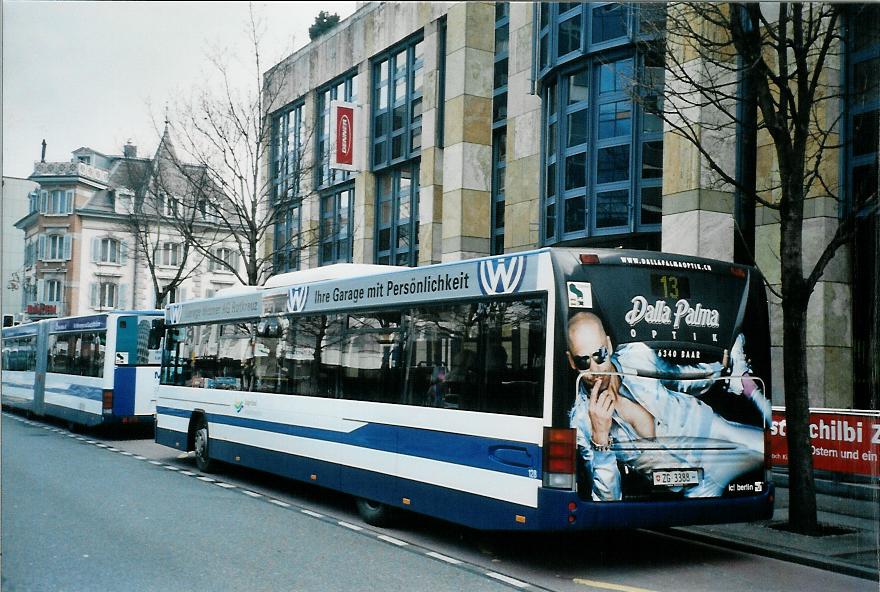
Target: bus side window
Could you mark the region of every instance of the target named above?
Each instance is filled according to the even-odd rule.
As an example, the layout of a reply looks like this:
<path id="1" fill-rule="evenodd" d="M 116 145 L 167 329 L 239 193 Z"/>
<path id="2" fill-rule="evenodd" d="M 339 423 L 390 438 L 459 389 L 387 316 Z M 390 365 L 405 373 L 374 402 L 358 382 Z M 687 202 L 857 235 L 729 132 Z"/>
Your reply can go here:
<path id="1" fill-rule="evenodd" d="M 346 315 L 347 322 L 344 343 L 341 349 L 342 357 L 342 396 L 347 399 L 381 402 L 399 403 L 402 387 L 403 368 L 405 363 L 404 345 L 405 335 L 401 330 L 401 316 L 398 311 Z"/>
<path id="2" fill-rule="evenodd" d="M 319 369 L 322 363 L 324 356 L 325 335 L 328 330 L 330 322 L 326 315 L 290 317 L 290 326 L 285 330 L 283 368 L 287 380 L 286 389 L 287 394 L 306 396 L 322 396 L 319 380 Z"/>
<path id="3" fill-rule="evenodd" d="M 263 392 L 286 393 L 287 389 L 287 379 L 283 366 L 284 349 L 282 335 L 284 325 L 288 324 L 288 319 L 268 318 L 257 322 L 254 348 L 256 380 L 256 390 Z"/>

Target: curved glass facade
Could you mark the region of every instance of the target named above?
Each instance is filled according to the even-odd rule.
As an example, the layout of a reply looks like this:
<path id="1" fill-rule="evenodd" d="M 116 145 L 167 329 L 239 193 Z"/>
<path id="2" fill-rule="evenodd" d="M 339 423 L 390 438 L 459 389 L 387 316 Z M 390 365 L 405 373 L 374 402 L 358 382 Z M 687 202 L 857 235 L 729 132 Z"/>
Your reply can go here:
<path id="1" fill-rule="evenodd" d="M 539 9 L 538 44 L 538 72 L 543 102 L 542 179 L 542 240 L 544 245 L 589 241 L 598 243 L 609 241 L 628 246 L 659 246 L 663 152 L 662 121 L 647 108 L 662 97 L 664 69 L 661 52 L 644 52 L 649 34 L 657 35 L 657 9 L 663 5 L 630 5 L 614 3 L 542 3 Z"/>

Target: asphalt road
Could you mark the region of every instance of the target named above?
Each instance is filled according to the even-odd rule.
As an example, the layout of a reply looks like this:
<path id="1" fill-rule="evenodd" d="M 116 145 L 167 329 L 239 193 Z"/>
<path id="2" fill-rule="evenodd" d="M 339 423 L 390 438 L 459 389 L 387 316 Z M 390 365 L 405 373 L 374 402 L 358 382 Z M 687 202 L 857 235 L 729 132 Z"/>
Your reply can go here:
<path id="1" fill-rule="evenodd" d="M 359 521 L 349 497 L 234 466 L 212 475 L 199 474 L 192 458 L 148 440 L 71 434 L 58 426 L 3 413 L 2 424 L 2 591 L 272 590 L 297 591 L 367 590 L 412 591 L 544 589 L 571 592 L 615 590 L 622 592 L 788 591 L 877 590 L 873 582 L 691 541 L 669 534 L 641 531 L 585 533 L 572 537 L 481 533 L 407 513 L 390 529 L 373 529 Z"/>
<path id="2" fill-rule="evenodd" d="M 508 585 L 434 557 L 401 549 L 397 544 L 268 501 L 244 493 L 238 488 L 219 486 L 140 459 L 109 450 L 66 435 L 65 430 L 52 431 L 10 419 L 4 414 L 2 425 L 2 588 L 5 592 L 92 591 L 294 591 L 372 590 L 397 591 L 454 589 L 487 591 L 510 590 Z"/>

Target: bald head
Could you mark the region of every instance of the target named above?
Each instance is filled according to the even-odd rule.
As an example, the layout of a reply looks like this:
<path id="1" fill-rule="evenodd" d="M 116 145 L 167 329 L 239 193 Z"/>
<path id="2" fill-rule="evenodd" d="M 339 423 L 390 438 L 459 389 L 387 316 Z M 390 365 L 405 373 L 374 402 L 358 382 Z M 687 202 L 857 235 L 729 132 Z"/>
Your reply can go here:
<path id="1" fill-rule="evenodd" d="M 581 350 L 577 345 L 582 345 L 584 349 L 589 349 L 590 352 L 605 344 L 607 336 L 601 319 L 595 314 L 588 312 L 578 312 L 569 319 L 567 336 L 570 349 Z M 595 341 L 596 345 L 594 349 L 590 349 Z"/>
<path id="2" fill-rule="evenodd" d="M 594 381 L 593 373 L 600 372 L 605 373 L 614 371 L 610 358 L 612 351 L 612 345 L 601 320 L 597 315 L 589 312 L 578 312 L 569 319 L 567 332 L 568 348 L 567 354 L 570 365 L 574 370 L 585 373 L 583 378 L 588 384 L 592 385 Z M 610 376 L 604 375 L 598 379 L 607 387 Z"/>

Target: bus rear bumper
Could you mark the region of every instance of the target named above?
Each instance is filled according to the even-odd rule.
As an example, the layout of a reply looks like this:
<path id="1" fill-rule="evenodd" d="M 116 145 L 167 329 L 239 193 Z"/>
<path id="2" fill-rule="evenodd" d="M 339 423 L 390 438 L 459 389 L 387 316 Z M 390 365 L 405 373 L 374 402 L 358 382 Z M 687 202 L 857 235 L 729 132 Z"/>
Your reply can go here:
<path id="1" fill-rule="evenodd" d="M 772 519 L 775 490 L 772 484 L 768 484 L 768 490 L 759 494 L 737 497 L 699 498 L 656 501 L 619 501 L 597 502 L 583 500 L 574 492 L 540 488 L 539 493 L 539 507 L 544 508 L 541 514 L 541 530 L 572 530 L 650 528 L 704 524 L 745 522 Z"/>

